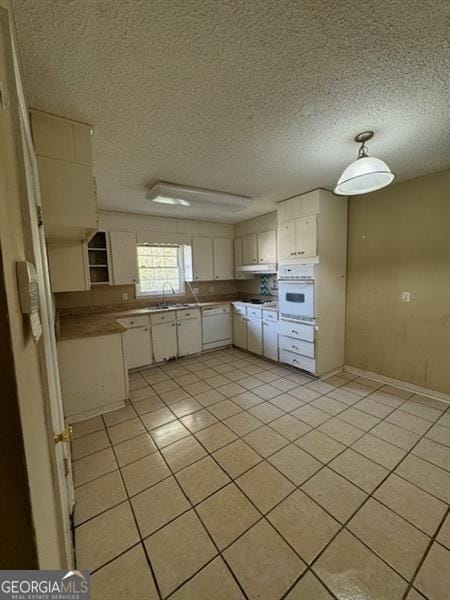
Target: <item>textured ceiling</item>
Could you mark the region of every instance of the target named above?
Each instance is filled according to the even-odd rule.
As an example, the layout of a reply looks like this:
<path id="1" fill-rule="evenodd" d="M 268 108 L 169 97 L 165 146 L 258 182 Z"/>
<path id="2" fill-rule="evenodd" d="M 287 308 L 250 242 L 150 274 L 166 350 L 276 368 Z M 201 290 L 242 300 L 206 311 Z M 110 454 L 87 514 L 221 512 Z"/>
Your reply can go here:
<path id="1" fill-rule="evenodd" d="M 254 197 L 253 205 L 241 213 L 214 217 L 230 223 L 272 210 L 275 201 L 318 187 L 332 188 L 343 168 L 356 157 L 357 146 L 351 140 L 358 131 L 372 128 L 377 133 L 369 145 L 369 153 L 382 157 L 403 180 L 450 166 L 449 128 L 450 64 L 448 33 L 450 5 L 447 0 L 371 0 L 328 0 L 13 0 L 29 104 L 34 107 L 95 125 L 96 173 L 100 208 L 207 219 L 209 213 L 155 206 L 145 199 L 145 189 L 159 180 L 214 189 Z"/>

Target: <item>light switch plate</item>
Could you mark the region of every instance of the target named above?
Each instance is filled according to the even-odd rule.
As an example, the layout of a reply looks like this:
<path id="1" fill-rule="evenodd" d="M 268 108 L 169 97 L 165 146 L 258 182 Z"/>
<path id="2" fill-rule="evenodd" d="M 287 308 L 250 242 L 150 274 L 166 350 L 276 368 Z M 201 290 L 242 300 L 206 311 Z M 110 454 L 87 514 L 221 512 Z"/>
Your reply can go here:
<path id="1" fill-rule="evenodd" d="M 122 301 L 127 301 L 128 299 L 128 293 L 124 292 L 123 294 L 122 292 Z"/>
<path id="2" fill-rule="evenodd" d="M 407 291 L 403 291 L 401 295 L 401 301 L 407 303 L 411 302 L 411 292 Z"/>

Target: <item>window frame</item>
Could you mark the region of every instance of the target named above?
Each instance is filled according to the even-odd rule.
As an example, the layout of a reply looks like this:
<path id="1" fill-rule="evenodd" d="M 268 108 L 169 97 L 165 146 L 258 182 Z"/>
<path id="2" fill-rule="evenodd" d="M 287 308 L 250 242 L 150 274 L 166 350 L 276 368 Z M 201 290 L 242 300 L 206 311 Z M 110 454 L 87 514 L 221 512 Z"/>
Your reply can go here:
<path id="1" fill-rule="evenodd" d="M 165 293 L 178 296 L 182 296 L 185 295 L 184 255 L 182 246 L 175 244 L 153 243 L 155 244 L 147 243 L 140 243 L 136 245 L 136 250 L 138 266 L 138 276 L 139 280 L 135 287 L 136 287 L 136 297 L 161 297 L 163 293 L 162 289 L 157 291 L 151 291 L 149 292 L 141 290 L 140 266 L 139 261 L 139 247 L 145 247 L 166 248 L 168 247 L 177 249 L 177 267 L 179 271 L 179 290 L 172 294 L 170 288 L 167 289 Z"/>

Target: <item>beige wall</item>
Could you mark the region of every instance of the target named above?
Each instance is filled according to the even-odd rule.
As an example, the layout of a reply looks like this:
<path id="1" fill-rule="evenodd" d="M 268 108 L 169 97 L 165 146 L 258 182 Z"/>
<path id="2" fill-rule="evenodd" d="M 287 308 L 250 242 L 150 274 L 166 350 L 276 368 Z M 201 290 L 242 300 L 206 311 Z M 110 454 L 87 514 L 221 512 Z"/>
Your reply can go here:
<path id="1" fill-rule="evenodd" d="M 100 286 L 94 287 L 90 291 L 55 293 L 55 304 L 57 309 L 80 307 L 110 305 L 122 305 L 126 308 L 137 303 L 145 305 L 151 304 L 161 301 L 161 296 L 148 296 L 136 300 L 135 293 L 135 285 L 130 285 L 116 286 L 113 285 L 109 286 Z M 199 289 L 199 297 L 206 301 L 210 298 L 231 294 L 236 294 L 237 288 L 235 281 L 212 281 L 210 282 L 195 282 L 192 286 Z M 177 302 L 182 300 L 183 298 L 192 303 L 194 297 L 190 294 L 187 286 L 185 297 L 176 296 Z M 125 291 L 128 295 L 128 301 L 122 301 L 122 295 Z"/>
<path id="2" fill-rule="evenodd" d="M 347 302 L 346 364 L 445 393 L 450 393 L 450 172 L 448 170 L 394 185 L 378 192 L 351 199 L 349 206 L 348 274 Z M 402 291 L 409 291 L 412 295 L 410 303 L 401 303 Z"/>

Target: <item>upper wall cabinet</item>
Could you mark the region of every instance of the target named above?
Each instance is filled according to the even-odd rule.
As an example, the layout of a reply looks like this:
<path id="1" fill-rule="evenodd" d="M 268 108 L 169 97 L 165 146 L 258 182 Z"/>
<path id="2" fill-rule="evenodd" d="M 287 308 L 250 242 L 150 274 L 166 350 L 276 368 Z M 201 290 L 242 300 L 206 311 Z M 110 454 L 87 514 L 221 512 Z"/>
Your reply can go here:
<path id="1" fill-rule="evenodd" d="M 110 249 L 112 277 L 112 283 L 116 285 L 120 285 L 137 284 L 139 281 L 137 255 L 136 232 L 124 232 L 110 231 Z"/>
<path id="2" fill-rule="evenodd" d="M 242 241 L 242 246 L 243 264 L 248 265 L 257 264 L 258 260 L 257 243 L 257 234 L 249 234 L 243 236 Z"/>
<path id="3" fill-rule="evenodd" d="M 277 262 L 276 241 L 276 231 L 272 230 L 267 232 L 258 233 L 257 239 L 258 259 L 258 263 L 268 264 Z"/>
<path id="4" fill-rule="evenodd" d="M 37 157 L 46 237 L 51 240 L 87 240 L 97 228 L 98 221 L 95 186 L 92 168 L 92 130 L 91 126 L 37 111 L 31 111 L 31 120 L 33 139 Z"/>
<path id="5" fill-rule="evenodd" d="M 241 237 L 234 239 L 234 278 L 239 280 L 250 279 L 254 278 L 254 275 L 244 272 L 240 269 L 243 265 L 243 241 Z"/>
<path id="6" fill-rule="evenodd" d="M 193 274 L 193 281 L 210 281 L 214 279 L 214 270 L 213 247 L 213 239 L 208 237 L 192 237 L 192 252 Z"/>
<path id="7" fill-rule="evenodd" d="M 233 240 L 229 238 L 214 238 L 213 242 L 214 258 L 214 280 L 229 280 L 234 279 L 233 243 Z"/>
<path id="8" fill-rule="evenodd" d="M 277 263 L 276 233 L 273 229 L 269 231 L 253 234 L 244 235 L 242 239 L 242 245 L 243 265 L 252 265 Z"/>
<path id="9" fill-rule="evenodd" d="M 195 281 L 229 280 L 234 279 L 233 246 L 233 240 L 230 238 L 212 238 L 204 236 L 194 236 L 192 239 L 192 257 L 193 279 Z"/>
<path id="10" fill-rule="evenodd" d="M 307 217 L 303 217 L 286 221 L 280 223 L 279 228 L 279 256 L 280 260 L 296 258 L 311 258 L 317 256 L 317 215 Z"/>

